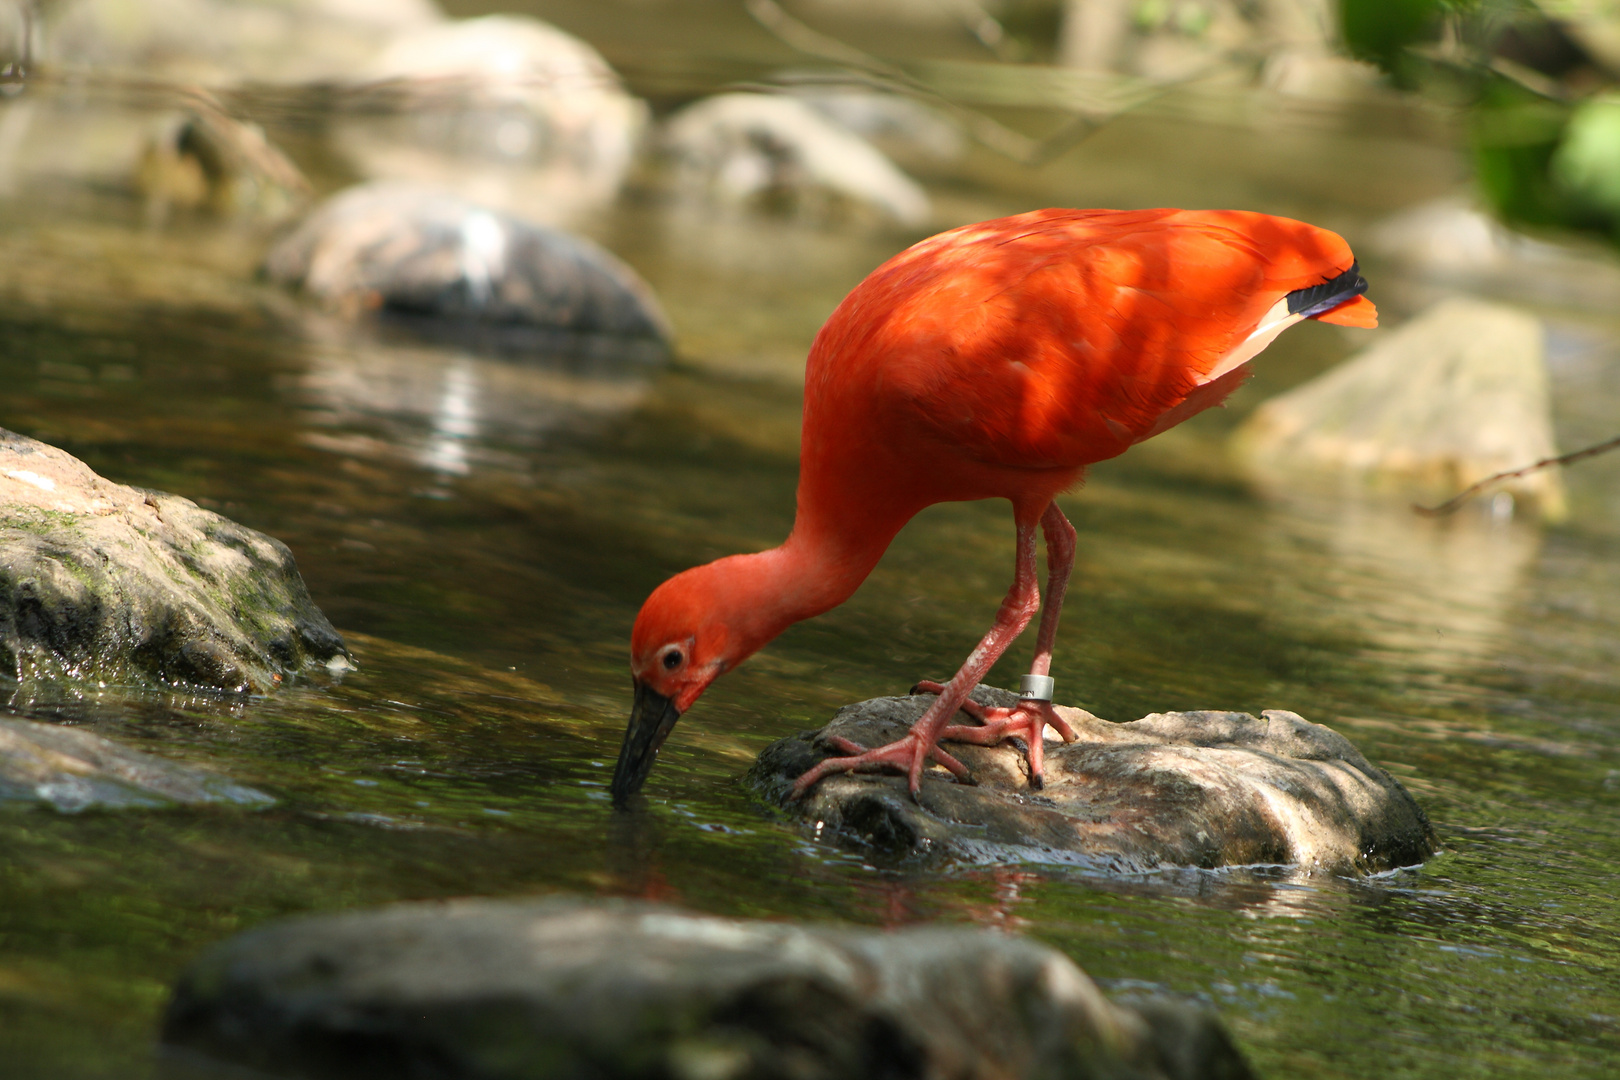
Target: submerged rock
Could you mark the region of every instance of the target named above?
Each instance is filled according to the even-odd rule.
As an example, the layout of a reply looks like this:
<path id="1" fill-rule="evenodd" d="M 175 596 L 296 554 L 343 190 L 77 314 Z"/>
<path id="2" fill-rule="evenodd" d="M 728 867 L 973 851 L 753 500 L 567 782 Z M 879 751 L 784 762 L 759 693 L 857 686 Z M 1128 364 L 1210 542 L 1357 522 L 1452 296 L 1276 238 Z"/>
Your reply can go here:
<path id="1" fill-rule="evenodd" d="M 453 194 L 403 183 L 374 183 L 351 188 L 326 201 L 269 253 L 264 266 L 270 279 L 302 290 L 336 308 L 353 313 L 376 310 L 451 323 L 541 327 L 571 333 L 668 340 L 670 328 L 650 288 L 627 265 L 589 241 L 472 204 Z"/>
<path id="2" fill-rule="evenodd" d="M 181 804 L 231 804 L 257 808 L 274 803 L 270 796 L 219 777 L 120 746 L 92 733 L 74 728 L 14 719 L 0 719 L 0 805 L 39 804 L 67 813 L 96 809 L 155 808 Z"/>
<path id="3" fill-rule="evenodd" d="M 1409 485 L 1441 499 L 1486 477 L 1555 455 L 1541 320 L 1526 312 L 1477 300 L 1458 298 L 1442 301 L 1327 373 L 1261 405 L 1234 438 L 1237 449 L 1265 478 L 1282 483 L 1317 472 L 1359 477 L 1369 483 Z M 1531 500 L 1546 518 L 1557 518 L 1565 511 L 1562 484 L 1556 470 L 1543 470 L 1504 483 L 1499 490 Z"/>
<path id="4" fill-rule="evenodd" d="M 856 1080 L 905 1077 L 980 1080 L 1067 1076 L 1151 1080 L 1248 1077 L 1250 1071 L 1215 1018 L 1201 1011 L 1160 1001 L 1132 1007 L 1111 1004 L 1069 959 L 1045 946 L 976 928 L 928 928 L 879 933 L 716 918 L 640 901 L 556 899 L 423 903 L 277 923 L 236 937 L 197 960 L 180 980 L 163 1023 L 164 1042 L 270 1074 L 311 1078 L 424 1076 L 489 1080 L 525 1077 Z"/>
<path id="5" fill-rule="evenodd" d="M 676 185 L 683 192 L 723 206 L 775 209 L 810 217 L 871 216 L 909 227 L 925 225 L 932 213 L 924 190 L 860 137 L 835 125 L 803 101 L 782 95 L 728 93 L 702 100 L 676 113 L 665 125 L 661 142 L 673 164 Z"/>
<path id="6" fill-rule="evenodd" d="M 66 452 L 0 428 L 0 674 L 18 678 L 63 677 L 123 684 L 189 686 L 262 693 L 308 667 L 349 667 L 342 639 L 310 599 L 290 551 L 280 542 L 173 495 L 128 487 L 105 480 Z"/>
<path id="7" fill-rule="evenodd" d="M 971 769 L 976 785 L 958 784 L 938 766 L 927 770 L 916 802 L 898 774 L 848 774 L 824 778 L 799 803 L 786 800 L 792 781 L 819 761 L 836 753 L 825 738 L 836 735 L 873 748 L 899 738 L 935 699 L 929 694 L 874 699 L 844 708 L 825 728 L 778 741 L 763 750 L 749 777 L 765 796 L 819 830 L 899 854 L 935 852 L 963 860 L 1069 862 L 1125 874 L 1165 868 L 1292 864 L 1309 872 L 1367 873 L 1420 863 L 1438 848 L 1427 817 L 1398 781 L 1371 764 L 1341 735 L 1287 711 L 1267 710 L 1261 718 L 1234 712 L 1159 713 L 1128 723 L 1110 723 L 1079 709 L 1058 707 L 1080 735 L 1073 745 L 1047 740 L 1044 789 L 1030 789 L 1022 747 L 1011 744 L 988 748 L 949 743 L 949 751 Z M 1011 705 L 1014 694 L 980 686 L 973 697 L 986 704 Z"/>

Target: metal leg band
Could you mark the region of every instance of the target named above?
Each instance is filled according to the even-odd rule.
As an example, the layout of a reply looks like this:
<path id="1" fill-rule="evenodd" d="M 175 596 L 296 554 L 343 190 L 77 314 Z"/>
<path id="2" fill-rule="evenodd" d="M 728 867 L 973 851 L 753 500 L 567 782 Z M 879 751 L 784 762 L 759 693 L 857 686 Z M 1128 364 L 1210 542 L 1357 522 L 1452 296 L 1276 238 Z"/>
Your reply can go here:
<path id="1" fill-rule="evenodd" d="M 1048 676 L 1025 674 L 1020 681 L 1020 701 L 1036 701 L 1048 703 L 1052 701 L 1055 688 L 1055 679 Z"/>

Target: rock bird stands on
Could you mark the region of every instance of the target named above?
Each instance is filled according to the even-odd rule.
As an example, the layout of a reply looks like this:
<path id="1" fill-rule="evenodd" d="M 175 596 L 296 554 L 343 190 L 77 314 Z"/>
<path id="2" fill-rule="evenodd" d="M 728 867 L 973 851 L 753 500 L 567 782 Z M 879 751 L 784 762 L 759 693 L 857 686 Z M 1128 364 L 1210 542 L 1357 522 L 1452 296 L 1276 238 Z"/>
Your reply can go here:
<path id="1" fill-rule="evenodd" d="M 889 259 L 847 296 L 819 333 L 808 356 L 796 525 L 780 548 L 736 555 L 682 572 L 655 590 L 640 611 L 631 636 L 634 703 L 611 789 L 619 805 L 640 788 L 672 726 L 712 682 L 793 625 L 839 605 L 857 589 L 907 520 L 932 503 L 998 498 L 1012 502 L 1017 530 L 1016 571 L 991 628 L 949 682 L 919 684 L 939 697 L 901 740 L 872 750 L 849 743 L 797 780 L 798 796 L 830 772 L 892 768 L 907 774 L 913 795 L 930 758 L 967 780 L 967 770 L 939 745 L 942 739 L 989 745 L 1016 735 L 1028 746 L 1031 784 L 1040 787 L 1045 724 L 1072 742 L 1076 735 L 1053 710 L 1050 668 L 1061 603 L 1074 558 L 1076 533 L 1053 499 L 1078 483 L 1087 464 L 1111 458 L 1226 398 L 1246 378 L 1248 362 L 1285 329 L 1304 319 L 1373 328 L 1377 316 L 1348 245 L 1336 234 L 1294 220 L 1237 211 L 1048 209 L 950 230 Z M 1014 709 L 983 708 L 967 697 L 1039 608 L 1036 529 L 1045 533 L 1050 577 L 1033 664 Z M 960 708 L 978 724 L 949 725 Z"/>

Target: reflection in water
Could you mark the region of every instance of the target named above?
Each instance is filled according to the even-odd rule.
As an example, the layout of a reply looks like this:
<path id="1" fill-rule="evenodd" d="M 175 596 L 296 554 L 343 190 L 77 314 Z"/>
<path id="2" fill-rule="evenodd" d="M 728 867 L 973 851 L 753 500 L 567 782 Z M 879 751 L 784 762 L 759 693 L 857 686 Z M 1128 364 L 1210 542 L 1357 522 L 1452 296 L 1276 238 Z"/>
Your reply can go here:
<path id="1" fill-rule="evenodd" d="M 663 822 L 649 812 L 643 801 L 629 812 L 614 813 L 608 823 L 605 848 L 607 872 L 611 881 L 610 890 L 619 894 L 654 901 L 681 903 L 682 897 L 678 889 L 671 884 L 661 867 L 660 853 L 667 841 Z"/>
<path id="2" fill-rule="evenodd" d="M 445 368 L 442 396 L 433 417 L 432 436 L 426 449 L 419 459 L 426 468 L 454 475 L 464 475 L 469 471 L 465 449 L 465 440 L 473 439 L 480 435 L 476 377 L 466 358 L 456 358 Z"/>
<path id="3" fill-rule="evenodd" d="M 1293 570 L 1275 576 L 1291 593 L 1284 598 L 1294 614 L 1319 626 L 1334 626 L 1369 641 L 1375 651 L 1401 654 L 1398 663 L 1409 670 L 1462 671 L 1490 656 L 1497 648 L 1521 582 L 1541 547 L 1542 534 L 1536 527 L 1512 521 L 1512 506 L 1487 499 L 1448 518 L 1428 519 L 1415 514 L 1409 506 L 1351 493 L 1336 498 L 1325 492 L 1267 490 L 1272 505 L 1264 535 L 1270 561 Z"/>
<path id="4" fill-rule="evenodd" d="M 307 444 L 349 456 L 402 458 L 445 476 L 464 476 L 479 463 L 519 468 L 523 460 L 504 447 L 533 447 L 551 433 L 580 430 L 635 408 L 649 392 L 651 368 L 635 359 L 546 357 L 518 362 L 425 346 L 381 344 L 327 319 L 313 318 L 305 373 L 297 381 L 312 430 L 304 433 Z"/>

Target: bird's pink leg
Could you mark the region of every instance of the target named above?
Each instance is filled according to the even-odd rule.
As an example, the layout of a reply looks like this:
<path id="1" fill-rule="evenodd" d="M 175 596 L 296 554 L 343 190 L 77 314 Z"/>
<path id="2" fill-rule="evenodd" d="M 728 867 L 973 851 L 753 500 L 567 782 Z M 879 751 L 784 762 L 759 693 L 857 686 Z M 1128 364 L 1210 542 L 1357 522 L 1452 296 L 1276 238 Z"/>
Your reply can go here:
<path id="1" fill-rule="evenodd" d="M 796 799 L 829 773 L 891 768 L 907 774 L 912 795 L 916 796 L 925 762 L 932 756 L 962 779 L 967 779 L 967 770 L 937 746 L 941 733 L 975 686 L 1029 623 L 1040 603 L 1036 565 L 1035 518 L 1018 520 L 1017 551 L 1014 582 L 998 610 L 994 624 L 953 678 L 938 689 L 939 697 L 913 725 L 908 735 L 883 747 L 865 751 L 846 740 L 837 740 L 838 747 L 852 756 L 827 758 L 797 779 L 790 797 Z M 1069 556 L 1072 562 L 1072 527 Z"/>
<path id="2" fill-rule="evenodd" d="M 969 699 L 959 705 L 962 711 L 980 721 L 980 726 L 949 725 L 941 731 L 940 739 L 992 746 L 1013 735 L 1025 739 L 1032 787 L 1043 786 L 1044 726 L 1050 723 L 1068 743 L 1078 738 L 1072 727 L 1056 713 L 1049 701 L 1022 701 L 1012 708 L 983 706 Z M 1044 676 L 1049 675 L 1061 609 L 1076 552 L 1076 531 L 1054 502 L 1048 505 L 1041 519 L 1048 555 L 1048 588 L 1030 674 Z M 927 681 L 916 684 L 916 691 L 941 694 L 943 685 Z"/>

